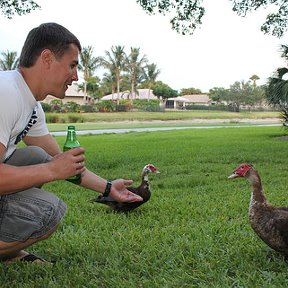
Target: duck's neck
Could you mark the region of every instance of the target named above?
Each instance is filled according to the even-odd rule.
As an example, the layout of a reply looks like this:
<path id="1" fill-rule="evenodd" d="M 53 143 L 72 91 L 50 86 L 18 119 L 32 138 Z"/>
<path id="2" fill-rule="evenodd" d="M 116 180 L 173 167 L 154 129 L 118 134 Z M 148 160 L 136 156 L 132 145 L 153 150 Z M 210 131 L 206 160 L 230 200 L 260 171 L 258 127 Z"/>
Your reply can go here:
<path id="1" fill-rule="evenodd" d="M 255 170 L 250 170 L 249 176 L 247 178 L 250 183 L 252 187 L 251 202 L 256 203 L 254 202 L 262 203 L 264 203 L 263 204 L 267 202 L 266 199 L 264 192 L 262 187 L 261 180 L 258 174 Z"/>
<path id="2" fill-rule="evenodd" d="M 145 182 L 143 181 L 148 182 L 148 175 L 147 171 L 144 170 L 142 174 L 142 182 Z"/>

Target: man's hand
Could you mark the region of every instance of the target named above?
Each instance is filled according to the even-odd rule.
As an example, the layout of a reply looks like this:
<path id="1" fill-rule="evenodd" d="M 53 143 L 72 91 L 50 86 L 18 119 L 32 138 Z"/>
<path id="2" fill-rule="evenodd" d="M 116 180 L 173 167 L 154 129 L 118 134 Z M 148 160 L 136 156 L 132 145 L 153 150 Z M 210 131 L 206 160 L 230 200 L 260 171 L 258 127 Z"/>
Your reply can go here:
<path id="1" fill-rule="evenodd" d="M 134 202 L 143 201 L 142 197 L 139 196 L 133 193 L 126 189 L 126 187 L 131 185 L 133 182 L 132 180 L 118 179 L 113 181 L 112 180 L 112 185 L 110 194 L 108 195 L 116 201 L 119 202 Z"/>
<path id="2" fill-rule="evenodd" d="M 82 173 L 85 171 L 84 160 L 85 160 L 84 153 L 84 149 L 80 147 L 79 148 L 75 148 L 59 154 L 55 156 L 53 160 L 46 164 L 50 165 L 50 169 L 54 176 L 55 181 L 56 180 L 63 180 L 68 178 Z"/>

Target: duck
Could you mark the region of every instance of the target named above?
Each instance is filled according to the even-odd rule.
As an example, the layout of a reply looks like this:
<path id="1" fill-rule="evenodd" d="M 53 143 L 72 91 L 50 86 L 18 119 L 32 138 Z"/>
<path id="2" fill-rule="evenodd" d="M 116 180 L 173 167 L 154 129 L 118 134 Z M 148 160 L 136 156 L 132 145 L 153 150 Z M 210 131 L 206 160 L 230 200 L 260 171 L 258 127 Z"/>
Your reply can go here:
<path id="1" fill-rule="evenodd" d="M 145 203 L 150 199 L 151 195 L 151 190 L 149 181 L 148 176 L 149 173 L 160 173 L 158 169 L 155 165 L 151 164 L 148 164 L 144 166 L 144 167 L 141 174 L 141 182 L 139 186 L 135 187 L 131 186 L 126 188 L 130 191 L 142 197 L 143 201 L 135 202 L 127 203 L 129 202 L 118 202 L 114 200 L 110 197 L 109 196 L 105 197 L 101 195 L 89 201 L 94 202 L 106 205 L 110 207 L 113 211 L 118 212 L 129 212 L 137 208 Z"/>
<path id="2" fill-rule="evenodd" d="M 259 174 L 253 165 L 245 163 L 239 165 L 227 179 L 234 179 L 240 177 L 246 178 L 250 182 L 252 189 L 248 216 L 249 214 L 249 221 L 253 230 L 263 242 L 267 244 L 269 247 L 283 255 L 287 260 L 288 252 L 288 207 L 276 207 L 270 204 L 266 198 Z"/>

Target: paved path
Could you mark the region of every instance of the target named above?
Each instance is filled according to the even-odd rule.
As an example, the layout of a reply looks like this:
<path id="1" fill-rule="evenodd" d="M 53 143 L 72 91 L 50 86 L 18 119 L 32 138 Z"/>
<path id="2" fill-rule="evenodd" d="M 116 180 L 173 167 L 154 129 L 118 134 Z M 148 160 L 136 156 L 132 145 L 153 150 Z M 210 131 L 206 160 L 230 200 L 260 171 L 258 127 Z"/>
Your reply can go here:
<path id="1" fill-rule="evenodd" d="M 207 126 L 203 125 L 196 126 L 192 126 L 170 127 L 154 127 L 142 128 L 112 129 L 87 130 L 85 130 L 77 131 L 77 135 L 85 135 L 106 134 L 116 134 L 120 133 L 139 132 L 146 132 L 163 131 L 174 130 L 193 129 L 226 128 L 236 128 L 249 127 L 278 126 L 282 126 L 281 124 L 275 123 L 270 124 L 266 123 L 267 124 L 257 124 L 235 125 L 211 125 Z M 65 131 L 60 131 L 58 132 L 51 132 L 52 135 L 57 136 L 64 136 L 68 133 Z"/>

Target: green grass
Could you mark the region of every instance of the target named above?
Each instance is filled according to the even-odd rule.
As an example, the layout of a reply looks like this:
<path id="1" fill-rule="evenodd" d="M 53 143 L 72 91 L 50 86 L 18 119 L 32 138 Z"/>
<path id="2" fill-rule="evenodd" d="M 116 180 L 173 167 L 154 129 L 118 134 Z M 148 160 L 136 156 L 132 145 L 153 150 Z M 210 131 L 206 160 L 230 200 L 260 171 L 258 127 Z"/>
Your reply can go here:
<path id="1" fill-rule="evenodd" d="M 59 195 L 68 205 L 69 209 L 63 223 L 52 237 L 33 246 L 28 250 L 49 259 L 57 261 L 54 267 L 42 267 L 26 264 L 6 266 L 2 265 L 0 272 L 0 287 L 134 287 L 270 287 L 287 287 L 287 264 L 282 256 L 270 249 L 255 235 L 250 226 L 247 217 L 250 194 L 250 184 L 241 178 L 233 181 L 226 179 L 238 164 L 245 162 L 251 163 L 259 170 L 268 200 L 275 205 L 288 206 L 287 187 L 287 141 L 279 137 L 284 134 L 283 128 L 275 127 L 195 129 L 176 131 L 80 136 L 79 141 L 86 150 L 86 166 L 101 176 L 111 179 L 122 177 L 131 178 L 138 184 L 142 167 L 150 162 L 156 165 L 162 173 L 149 177 L 153 193 L 151 200 L 128 215 L 115 214 L 108 211 L 106 207 L 88 202 L 96 194 L 63 181 L 56 182 L 45 185 L 45 189 Z M 56 139 L 62 146 L 65 137 L 60 137 Z"/>
<path id="2" fill-rule="evenodd" d="M 166 111 L 164 112 L 130 112 L 96 113 L 75 114 L 75 119 L 77 115 L 85 122 L 81 123 L 79 122 L 75 124 L 79 130 L 100 129 L 125 128 L 159 127 L 170 126 L 198 126 L 200 123 L 191 123 L 191 120 L 214 120 L 213 123 L 205 123 L 205 126 L 219 124 L 220 119 L 225 119 L 225 125 L 236 125 L 240 120 L 247 119 L 253 122 L 253 120 L 260 119 L 279 118 L 279 112 L 243 112 L 237 113 L 221 111 Z M 49 128 L 51 132 L 60 131 L 66 131 L 68 123 L 71 124 L 68 120 L 70 114 L 53 114 L 63 119 L 63 123 L 52 123 L 48 124 Z M 180 120 L 183 122 L 179 123 L 175 120 Z"/>

